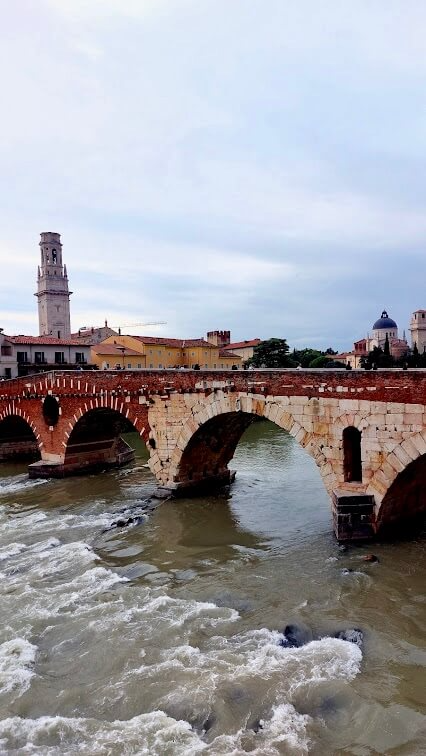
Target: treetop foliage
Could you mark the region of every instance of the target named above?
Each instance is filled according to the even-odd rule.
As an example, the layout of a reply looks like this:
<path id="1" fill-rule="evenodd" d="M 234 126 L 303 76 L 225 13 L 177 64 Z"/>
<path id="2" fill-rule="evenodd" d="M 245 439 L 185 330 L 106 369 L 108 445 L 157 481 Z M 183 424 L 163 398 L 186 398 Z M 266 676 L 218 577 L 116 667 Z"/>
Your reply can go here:
<path id="1" fill-rule="evenodd" d="M 304 368 L 311 367 L 343 367 L 340 362 L 336 362 L 331 358 L 337 353 L 330 347 L 324 352 L 319 350 L 308 348 L 300 350 L 294 349 L 291 354 L 286 339 L 272 338 L 262 342 L 254 348 L 253 357 L 248 360 L 245 364 L 246 367 L 267 368 L 295 368 L 300 367 Z"/>

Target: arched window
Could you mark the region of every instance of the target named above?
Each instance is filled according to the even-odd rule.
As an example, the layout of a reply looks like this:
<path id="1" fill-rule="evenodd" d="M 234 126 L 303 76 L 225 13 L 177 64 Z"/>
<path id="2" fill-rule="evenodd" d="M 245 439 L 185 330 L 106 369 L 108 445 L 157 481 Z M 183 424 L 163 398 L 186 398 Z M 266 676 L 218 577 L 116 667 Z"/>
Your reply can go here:
<path id="1" fill-rule="evenodd" d="M 343 434 L 344 469 L 344 478 L 345 482 L 362 482 L 361 442 L 361 432 L 356 428 L 351 426 L 344 429 Z"/>

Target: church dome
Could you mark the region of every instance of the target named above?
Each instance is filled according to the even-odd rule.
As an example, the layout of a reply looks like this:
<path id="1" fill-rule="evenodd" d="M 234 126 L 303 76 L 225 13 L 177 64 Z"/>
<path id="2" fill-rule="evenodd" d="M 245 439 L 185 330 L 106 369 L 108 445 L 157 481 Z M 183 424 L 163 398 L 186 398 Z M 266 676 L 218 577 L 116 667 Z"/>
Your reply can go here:
<path id="1" fill-rule="evenodd" d="M 378 330 L 385 329 L 383 330 L 397 329 L 397 324 L 393 319 L 389 317 L 387 312 L 384 310 L 382 313 L 380 318 L 375 322 L 373 326 L 373 330 Z"/>

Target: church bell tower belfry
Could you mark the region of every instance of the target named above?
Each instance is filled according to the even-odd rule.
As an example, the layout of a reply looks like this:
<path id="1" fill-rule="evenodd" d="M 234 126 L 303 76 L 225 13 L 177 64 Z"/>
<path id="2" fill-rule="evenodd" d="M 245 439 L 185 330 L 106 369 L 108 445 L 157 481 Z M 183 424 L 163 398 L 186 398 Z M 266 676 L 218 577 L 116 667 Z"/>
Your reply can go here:
<path id="1" fill-rule="evenodd" d="M 70 294 L 66 267 L 62 262 L 62 246 L 59 233 L 51 232 L 42 232 L 40 241 L 41 263 L 38 268 L 37 291 L 35 295 L 38 299 L 39 329 L 39 335 L 46 335 L 62 339 L 69 339 L 71 335 L 70 312 Z"/>

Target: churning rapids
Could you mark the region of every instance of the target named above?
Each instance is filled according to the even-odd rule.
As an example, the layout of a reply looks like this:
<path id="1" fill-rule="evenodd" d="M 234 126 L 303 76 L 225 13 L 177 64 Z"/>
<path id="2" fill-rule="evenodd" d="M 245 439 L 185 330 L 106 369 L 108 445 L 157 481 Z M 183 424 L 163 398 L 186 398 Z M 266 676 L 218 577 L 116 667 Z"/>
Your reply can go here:
<path id="1" fill-rule="evenodd" d="M 251 425 L 239 445 L 232 467 L 238 471 L 235 485 L 226 496 L 163 502 L 150 512 L 146 506 L 155 487 L 142 449 L 134 467 L 92 476 L 40 482 L 27 480 L 24 466 L 0 465 L 0 566 L 1 576 L 0 681 L 0 752 L 6 754 L 146 754 L 150 756 L 208 754 L 272 756 L 276 754 L 425 754 L 422 700 L 426 654 L 423 645 L 425 560 L 423 539 L 373 546 L 379 562 L 363 562 L 362 556 L 373 549 L 352 546 L 342 552 L 332 536 L 329 502 L 315 464 L 290 436 L 266 422 Z M 312 640 L 301 647 L 284 647 L 282 631 L 289 622 L 304 628 Z M 333 637 L 339 630 L 360 627 L 365 635 L 362 646 Z"/>

